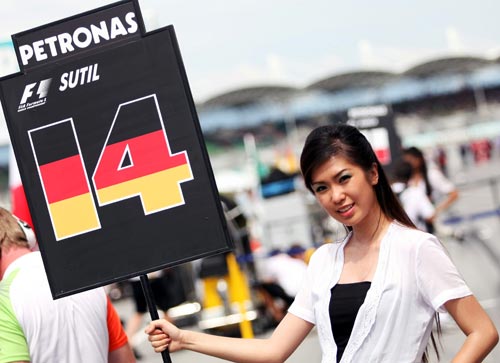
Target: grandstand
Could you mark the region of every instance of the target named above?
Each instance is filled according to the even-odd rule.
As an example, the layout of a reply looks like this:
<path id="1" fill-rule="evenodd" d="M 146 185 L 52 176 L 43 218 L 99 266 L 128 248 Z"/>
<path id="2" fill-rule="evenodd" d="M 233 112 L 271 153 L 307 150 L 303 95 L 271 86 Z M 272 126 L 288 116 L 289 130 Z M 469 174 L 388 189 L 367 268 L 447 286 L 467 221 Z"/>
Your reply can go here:
<path id="1" fill-rule="evenodd" d="M 292 120 L 298 124 L 313 122 L 323 119 L 335 119 L 336 115 L 352 107 L 380 104 L 391 105 L 397 119 L 422 118 L 423 124 L 432 123 L 436 130 L 445 126 L 439 120 L 458 113 L 470 114 L 478 121 L 490 118 L 494 121 L 500 98 L 500 59 L 491 60 L 466 56 L 436 59 L 415 66 L 401 73 L 394 73 L 378 71 L 359 71 L 334 75 L 315 82 L 301 89 L 280 85 L 275 85 L 238 89 L 212 98 L 197 106 L 202 126 L 210 141 L 217 142 L 220 132 L 224 128 L 224 143 L 228 142 L 227 137 L 231 135 L 226 129 L 231 129 L 237 142 L 242 129 L 251 130 L 258 134 L 261 127 L 268 131 L 268 124 L 274 124 L 277 130 L 284 129 L 280 124 Z M 399 124 L 403 134 L 405 134 L 404 125 Z"/>

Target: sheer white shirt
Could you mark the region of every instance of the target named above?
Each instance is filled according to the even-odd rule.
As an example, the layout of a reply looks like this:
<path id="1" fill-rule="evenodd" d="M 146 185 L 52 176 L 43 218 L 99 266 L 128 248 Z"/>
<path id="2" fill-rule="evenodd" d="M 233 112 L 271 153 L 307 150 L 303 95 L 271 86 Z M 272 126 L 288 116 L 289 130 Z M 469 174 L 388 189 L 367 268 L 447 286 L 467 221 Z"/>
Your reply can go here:
<path id="1" fill-rule="evenodd" d="M 341 363 L 359 362 L 374 363 L 396 362 L 401 363 L 420 363 L 431 333 L 435 311 L 445 311 L 443 304 L 450 300 L 471 295 L 471 292 L 441 244 L 433 235 L 392 223 L 381 243 L 377 268 L 365 300 L 358 313 L 350 338 L 343 355 Z M 343 265 L 343 250 L 350 237 L 350 233 L 341 243 L 325 244 L 316 251 L 311 258 L 303 285 L 289 311 L 296 316 L 317 326 L 322 352 L 322 363 L 335 362 L 337 350 L 332 333 L 329 314 L 330 290 L 339 280 Z"/>

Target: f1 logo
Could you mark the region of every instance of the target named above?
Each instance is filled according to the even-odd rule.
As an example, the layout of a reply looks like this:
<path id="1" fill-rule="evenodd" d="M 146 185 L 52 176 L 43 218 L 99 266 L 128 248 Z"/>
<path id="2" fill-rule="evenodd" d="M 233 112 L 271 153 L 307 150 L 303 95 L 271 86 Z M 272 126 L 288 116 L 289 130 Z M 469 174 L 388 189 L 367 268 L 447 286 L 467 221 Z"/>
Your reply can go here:
<path id="1" fill-rule="evenodd" d="M 18 108 L 18 112 L 27 109 L 39 106 L 45 104 L 46 99 L 45 99 L 48 93 L 50 85 L 52 78 L 44 80 L 26 85 Z M 35 89 L 38 83 L 38 87 L 36 93 L 38 95 L 38 99 L 32 102 L 28 103 L 28 100 L 32 97 L 34 93 L 34 89 Z"/>

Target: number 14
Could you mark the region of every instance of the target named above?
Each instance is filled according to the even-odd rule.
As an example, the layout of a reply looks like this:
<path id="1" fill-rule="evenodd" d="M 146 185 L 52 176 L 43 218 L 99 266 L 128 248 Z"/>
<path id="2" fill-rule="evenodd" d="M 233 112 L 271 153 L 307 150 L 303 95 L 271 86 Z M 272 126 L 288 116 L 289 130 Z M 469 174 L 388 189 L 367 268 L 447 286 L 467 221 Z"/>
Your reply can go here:
<path id="1" fill-rule="evenodd" d="M 152 94 L 119 105 L 92 176 L 92 185 L 99 206 L 104 206 L 137 196 L 140 198 L 145 216 L 146 215 L 185 204 L 180 184 L 194 179 L 186 150 L 175 154 L 171 152 L 156 96 Z M 92 193 L 73 119 L 69 118 L 28 131 L 31 144 L 56 240 L 61 240 L 102 228 Z"/>

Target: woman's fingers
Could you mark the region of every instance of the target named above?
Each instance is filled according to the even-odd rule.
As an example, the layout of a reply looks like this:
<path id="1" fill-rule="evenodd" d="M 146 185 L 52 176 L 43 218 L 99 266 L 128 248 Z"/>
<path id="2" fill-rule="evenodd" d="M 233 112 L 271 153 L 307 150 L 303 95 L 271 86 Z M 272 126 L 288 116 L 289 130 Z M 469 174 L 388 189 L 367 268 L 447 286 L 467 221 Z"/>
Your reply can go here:
<path id="1" fill-rule="evenodd" d="M 170 323 L 163 319 L 155 320 L 148 324 L 144 331 L 148 335 L 148 339 L 156 352 L 161 352 L 168 348 L 172 351 L 178 350 L 180 348 L 179 344 L 180 336 L 180 330 L 174 325 Z"/>
<path id="2" fill-rule="evenodd" d="M 160 319 L 159 320 L 155 320 L 149 323 L 145 329 L 145 333 L 148 334 L 150 334 L 156 330 L 160 330 L 160 331 L 164 330 L 162 328 L 164 325 L 164 320 Z"/>
<path id="3" fill-rule="evenodd" d="M 154 325 L 150 324 L 148 324 L 145 329 L 145 333 L 147 334 L 151 334 L 156 328 Z"/>
<path id="4" fill-rule="evenodd" d="M 162 352 L 168 348 L 168 345 L 163 345 L 156 347 L 157 346 L 153 346 L 155 352 L 158 353 Z"/>
<path id="5" fill-rule="evenodd" d="M 150 335 L 149 338 L 148 338 L 151 343 L 156 342 L 160 342 L 167 339 L 171 340 L 169 336 L 166 334 L 159 334 L 157 335 Z"/>
<path id="6" fill-rule="evenodd" d="M 159 340 L 153 341 L 152 340 L 151 344 L 155 351 L 158 352 L 162 351 L 168 348 L 169 344 L 171 343 L 171 339 L 167 338 Z"/>
<path id="7" fill-rule="evenodd" d="M 148 338 L 150 342 L 163 340 L 164 339 L 168 338 L 168 335 L 164 333 L 161 331 L 160 331 L 157 333 L 150 334 Z"/>

